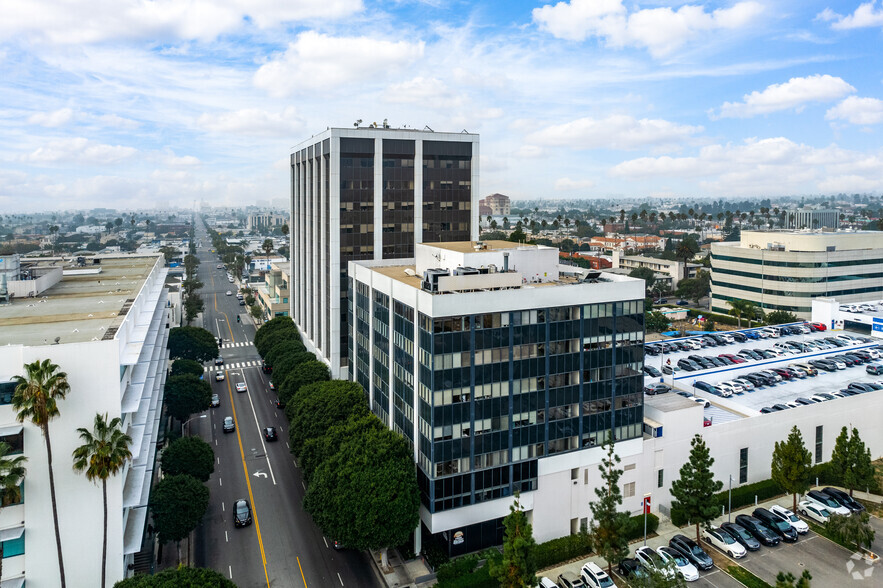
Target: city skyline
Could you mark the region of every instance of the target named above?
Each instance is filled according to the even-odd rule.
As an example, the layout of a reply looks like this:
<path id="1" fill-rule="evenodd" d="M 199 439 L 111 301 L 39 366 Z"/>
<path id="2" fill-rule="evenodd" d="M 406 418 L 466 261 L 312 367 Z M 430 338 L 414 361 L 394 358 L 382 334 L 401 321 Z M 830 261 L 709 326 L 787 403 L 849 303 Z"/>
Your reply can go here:
<path id="1" fill-rule="evenodd" d="M 730 197 L 881 191 L 883 92 L 878 51 L 883 20 L 882 3 L 851 1 L 624 2 L 620 0 L 510 3 L 310 1 L 282 5 L 272 1 L 98 2 L 36 0 L 10 3 L 0 25 L 0 91 L 4 96 L 0 137 L 0 213 L 57 209 L 151 207 L 154 202 L 207 200 L 222 206 L 289 196 L 288 154 L 294 144 L 329 127 L 351 127 L 355 121 L 438 131 L 482 133 L 480 195 L 501 192 L 518 199 L 675 196 Z"/>

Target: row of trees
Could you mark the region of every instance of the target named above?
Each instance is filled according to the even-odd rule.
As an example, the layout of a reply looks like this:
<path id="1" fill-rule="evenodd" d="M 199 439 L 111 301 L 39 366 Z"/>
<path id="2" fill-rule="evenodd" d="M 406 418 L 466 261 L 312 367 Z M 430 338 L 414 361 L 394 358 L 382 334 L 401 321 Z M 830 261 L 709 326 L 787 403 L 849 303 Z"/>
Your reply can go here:
<path id="1" fill-rule="evenodd" d="M 289 317 L 277 317 L 264 324 L 256 334 L 255 345 L 267 365 L 272 367 L 272 380 L 289 421 L 289 443 L 292 453 L 298 458 L 307 487 L 304 505 L 324 534 L 352 549 L 382 549 L 384 567 L 388 565 L 386 548 L 404 543 L 417 527 L 419 519 L 419 495 L 411 448 L 403 437 L 388 429 L 368 408 L 365 392 L 356 382 L 329 380 L 328 368 L 304 348 L 296 328 Z"/>

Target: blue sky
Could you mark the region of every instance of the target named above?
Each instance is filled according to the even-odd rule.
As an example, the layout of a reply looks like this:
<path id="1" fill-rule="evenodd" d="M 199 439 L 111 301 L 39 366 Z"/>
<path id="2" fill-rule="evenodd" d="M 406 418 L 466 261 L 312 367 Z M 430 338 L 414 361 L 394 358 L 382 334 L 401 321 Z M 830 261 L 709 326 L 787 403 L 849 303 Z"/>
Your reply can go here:
<path id="1" fill-rule="evenodd" d="M 149 207 L 160 201 L 186 206 L 196 199 L 229 205 L 288 196 L 289 175 L 286 164 L 290 147 L 328 126 L 349 127 L 356 119 L 448 131 L 481 133 L 481 195 L 500 191 L 516 198 L 767 196 L 883 191 L 883 0 L 756 0 L 695 2 L 602 0 L 475 2 L 439 0 L 3 0 L 0 21 L 0 212 L 111 206 L 120 208 Z"/>

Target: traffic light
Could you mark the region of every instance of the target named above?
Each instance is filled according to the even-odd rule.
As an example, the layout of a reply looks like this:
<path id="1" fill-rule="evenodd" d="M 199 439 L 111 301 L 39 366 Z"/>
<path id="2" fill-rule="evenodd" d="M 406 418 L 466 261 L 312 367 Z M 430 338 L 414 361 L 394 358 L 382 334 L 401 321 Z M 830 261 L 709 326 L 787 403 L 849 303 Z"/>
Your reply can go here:
<path id="1" fill-rule="evenodd" d="M 236 319 L 238 324 L 239 322 L 240 324 L 241 320 L 240 316 L 237 315 Z"/>
<path id="2" fill-rule="evenodd" d="M 218 340 L 218 344 L 219 346 L 222 345 L 223 341 L 223 339 L 219 337 Z"/>

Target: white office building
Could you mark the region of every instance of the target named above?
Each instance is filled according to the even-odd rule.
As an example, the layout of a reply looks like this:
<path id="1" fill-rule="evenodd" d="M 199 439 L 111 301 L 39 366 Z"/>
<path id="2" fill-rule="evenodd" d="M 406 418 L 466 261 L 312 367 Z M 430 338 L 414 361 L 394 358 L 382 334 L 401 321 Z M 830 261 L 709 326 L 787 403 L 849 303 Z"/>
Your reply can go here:
<path id="1" fill-rule="evenodd" d="M 162 256 L 87 257 L 71 260 L 53 259 L 19 260 L 16 289 L 28 291 L 26 282 L 40 280 L 40 276 L 60 274 L 60 279 L 44 289 L 32 283 L 33 295 L 8 297 L 0 294 L 0 438 L 28 458 L 22 503 L 0 508 L 0 540 L 4 541 L 3 588 L 26 585 L 31 588 L 53 588 L 60 585 L 48 479 L 46 448 L 40 429 L 29 422 L 19 423 L 11 404 L 15 375 L 27 376 L 23 364 L 48 358 L 67 374 L 70 388 L 67 398 L 58 402 L 60 416 L 50 422 L 58 513 L 67 582 L 69 586 L 98 586 L 100 582 L 103 506 L 101 487 L 73 470 L 71 452 L 81 444 L 76 428 L 83 427 L 91 430 L 96 413 L 122 418 L 123 430 L 132 438 L 132 459 L 119 474 L 107 480 L 108 516 L 107 578 L 109 585 L 125 577 L 144 536 L 167 363 L 167 291 L 163 283 L 167 273 Z M 9 279 L 0 284 L 0 293 L 13 291 Z"/>
<path id="2" fill-rule="evenodd" d="M 306 346 L 328 364 L 334 377 L 346 377 L 350 362 L 346 352 L 347 266 L 348 261 L 413 258 L 416 243 L 470 240 L 478 237 L 479 137 L 474 134 L 392 129 L 375 125 L 369 128 L 331 128 L 304 141 L 291 152 L 291 316 L 303 335 Z"/>

